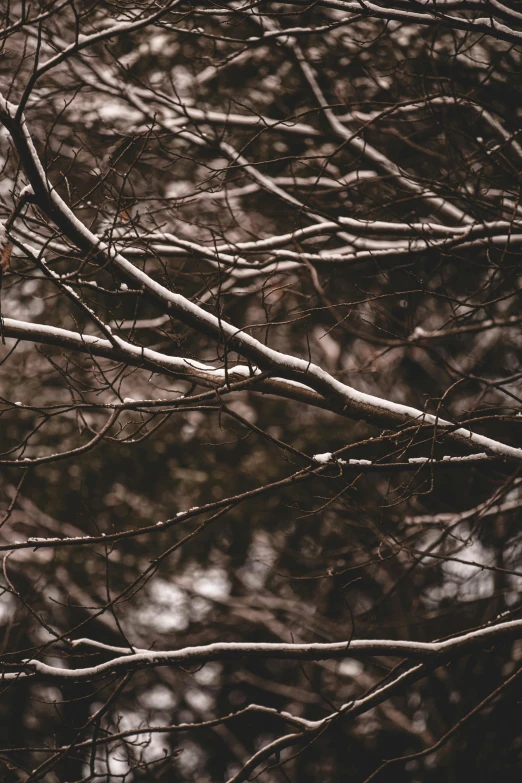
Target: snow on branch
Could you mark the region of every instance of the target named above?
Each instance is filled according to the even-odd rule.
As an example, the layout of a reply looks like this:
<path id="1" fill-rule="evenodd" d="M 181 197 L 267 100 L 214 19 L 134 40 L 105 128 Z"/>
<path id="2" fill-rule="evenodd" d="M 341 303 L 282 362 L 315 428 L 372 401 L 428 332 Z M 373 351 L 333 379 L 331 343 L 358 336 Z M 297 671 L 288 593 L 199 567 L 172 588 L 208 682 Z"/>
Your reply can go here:
<path id="1" fill-rule="evenodd" d="M 427 658 L 433 656 L 451 656 L 455 654 L 463 654 L 475 648 L 511 639 L 522 638 L 522 619 L 485 627 L 439 642 L 421 642 L 378 639 L 358 640 L 330 643 L 297 644 L 224 642 L 185 648 L 173 651 L 142 650 L 122 655 L 94 666 L 72 669 L 55 666 L 31 659 L 23 661 L 22 666 L 26 672 L 61 681 L 81 681 L 148 667 L 202 664 L 210 661 L 257 658 L 318 661 L 341 659 L 348 657 L 388 656 L 406 658 Z M 106 652 L 122 652 L 123 648 L 117 648 L 88 639 L 82 638 L 71 642 L 73 648 L 87 645 Z M 18 672 L 3 673 L 3 679 L 15 679 L 20 676 Z"/>

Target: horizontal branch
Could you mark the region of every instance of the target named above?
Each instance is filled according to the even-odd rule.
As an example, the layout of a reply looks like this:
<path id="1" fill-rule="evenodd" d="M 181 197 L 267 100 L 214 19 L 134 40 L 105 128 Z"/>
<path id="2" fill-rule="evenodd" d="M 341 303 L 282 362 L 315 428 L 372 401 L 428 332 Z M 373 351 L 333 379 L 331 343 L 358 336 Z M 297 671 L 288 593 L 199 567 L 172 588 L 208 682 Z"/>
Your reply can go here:
<path id="1" fill-rule="evenodd" d="M 105 652 L 120 652 L 119 657 L 94 666 L 77 669 L 68 669 L 30 660 L 23 661 L 21 666 L 25 674 L 39 675 L 49 679 L 64 681 L 81 681 L 144 668 L 154 668 L 160 666 L 175 666 L 200 665 L 213 661 L 244 659 L 300 660 L 317 661 L 343 659 L 347 657 L 359 657 L 384 656 L 425 659 L 434 656 L 461 655 L 485 645 L 489 646 L 522 637 L 522 620 L 516 620 L 471 631 L 444 641 L 422 642 L 375 639 L 346 641 L 333 643 L 294 644 L 288 643 L 218 643 L 184 648 L 173 651 L 140 650 L 130 654 L 123 648 L 108 645 L 89 639 L 82 638 L 71 642 L 73 648 L 87 646 Z M 20 672 L 9 671 L 3 674 L 4 679 L 15 679 L 20 676 Z"/>

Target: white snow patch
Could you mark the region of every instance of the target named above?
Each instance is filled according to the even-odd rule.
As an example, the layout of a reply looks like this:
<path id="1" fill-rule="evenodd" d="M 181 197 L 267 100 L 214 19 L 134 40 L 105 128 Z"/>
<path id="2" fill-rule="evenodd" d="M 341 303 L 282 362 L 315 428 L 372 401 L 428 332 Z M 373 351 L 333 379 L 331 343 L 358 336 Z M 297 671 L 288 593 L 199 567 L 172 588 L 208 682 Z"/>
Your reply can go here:
<path id="1" fill-rule="evenodd" d="M 456 462 L 473 461 L 483 459 L 488 459 L 488 455 L 484 452 L 463 456 L 443 456 L 443 461 L 450 462 Z"/>
<path id="2" fill-rule="evenodd" d="M 20 198 L 34 195 L 34 191 L 31 185 L 25 185 L 20 192 L 19 196 Z"/>
<path id="3" fill-rule="evenodd" d="M 330 452 L 326 452 L 328 453 L 317 454 L 313 456 L 313 460 L 321 464 L 326 464 L 331 461 L 332 457 L 332 453 Z"/>

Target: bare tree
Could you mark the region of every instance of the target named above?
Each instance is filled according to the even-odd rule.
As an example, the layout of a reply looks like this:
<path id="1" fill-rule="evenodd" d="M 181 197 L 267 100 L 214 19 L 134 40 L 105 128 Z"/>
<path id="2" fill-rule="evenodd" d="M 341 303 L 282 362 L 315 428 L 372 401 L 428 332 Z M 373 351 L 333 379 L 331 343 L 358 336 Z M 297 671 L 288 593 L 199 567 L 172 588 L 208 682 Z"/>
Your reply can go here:
<path id="1" fill-rule="evenodd" d="M 41 0 L 35 5 L 10 1 L 1 13 L 0 282 L 2 470 L 0 545 L 3 558 L 0 605 L 2 681 L 0 764 L 4 781 L 296 781 L 516 781 L 522 770 L 520 730 L 522 636 L 520 551 L 522 378 L 520 89 L 522 6 L 489 0 L 239 2 Z"/>

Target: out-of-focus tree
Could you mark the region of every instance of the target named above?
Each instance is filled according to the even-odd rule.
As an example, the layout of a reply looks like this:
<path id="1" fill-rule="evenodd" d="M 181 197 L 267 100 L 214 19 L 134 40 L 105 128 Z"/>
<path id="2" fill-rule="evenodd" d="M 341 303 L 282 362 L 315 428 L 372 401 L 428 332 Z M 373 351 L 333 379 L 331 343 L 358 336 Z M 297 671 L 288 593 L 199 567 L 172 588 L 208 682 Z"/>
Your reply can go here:
<path id="1" fill-rule="evenodd" d="M 238 2 L 41 0 L 5 3 L 0 14 L 0 149 L 1 553 L 0 639 L 2 671 L 0 778 L 7 783 L 114 781 L 385 781 L 519 781 L 522 770 L 520 721 L 522 640 L 521 600 L 522 416 L 521 116 L 522 4 L 482 0 L 376 2 Z"/>

